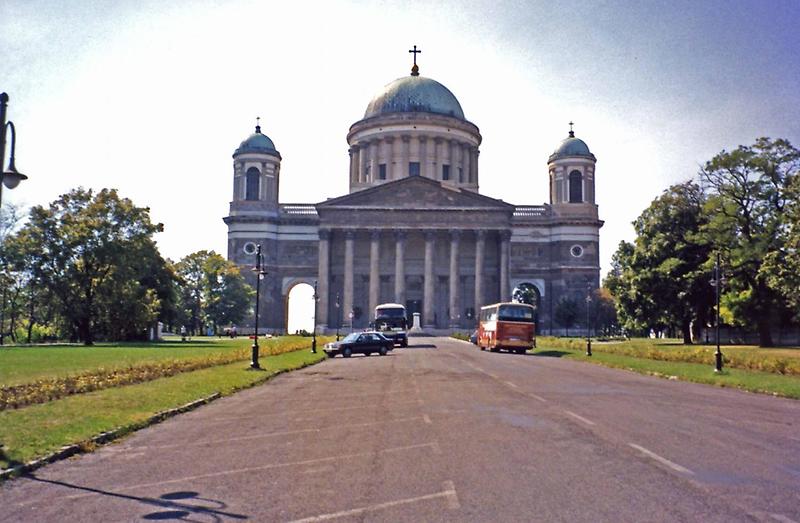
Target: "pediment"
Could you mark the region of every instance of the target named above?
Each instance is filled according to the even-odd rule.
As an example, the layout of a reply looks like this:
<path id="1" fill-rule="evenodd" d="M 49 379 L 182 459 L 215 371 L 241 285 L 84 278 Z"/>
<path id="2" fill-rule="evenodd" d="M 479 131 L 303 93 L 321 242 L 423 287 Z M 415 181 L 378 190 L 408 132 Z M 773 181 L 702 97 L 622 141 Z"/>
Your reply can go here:
<path id="1" fill-rule="evenodd" d="M 452 187 L 437 181 L 417 176 L 389 182 L 357 192 L 332 199 L 316 204 L 318 211 L 345 209 L 440 210 L 475 210 L 513 212 L 514 206 L 505 202 L 469 191 Z"/>

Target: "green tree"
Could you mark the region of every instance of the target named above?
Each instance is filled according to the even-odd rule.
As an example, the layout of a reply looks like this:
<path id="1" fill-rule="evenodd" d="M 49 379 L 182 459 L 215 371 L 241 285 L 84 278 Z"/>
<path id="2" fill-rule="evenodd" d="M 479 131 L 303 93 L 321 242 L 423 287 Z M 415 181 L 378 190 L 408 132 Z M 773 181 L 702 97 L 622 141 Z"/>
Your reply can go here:
<path id="1" fill-rule="evenodd" d="M 568 298 L 562 298 L 555 307 L 554 314 L 554 318 L 557 323 L 566 329 L 566 335 L 569 336 L 568 332 L 571 327 L 574 326 L 579 314 L 579 306 L 575 301 Z"/>
<path id="2" fill-rule="evenodd" d="M 692 344 L 691 324 L 705 324 L 713 299 L 712 290 L 709 285 L 710 273 L 706 264 L 710 255 L 710 247 L 698 235 L 707 222 L 703 210 L 705 198 L 699 186 L 691 182 L 671 186 L 646 209 L 633 224 L 637 233 L 633 262 L 639 274 L 637 280 L 638 284 L 643 286 L 642 291 L 648 294 L 654 310 L 658 312 L 662 324 L 679 326 L 685 344 Z"/>
<path id="3" fill-rule="evenodd" d="M 148 209 L 135 206 L 130 200 L 119 197 L 116 190 L 103 189 L 97 193 L 80 188 L 61 196 L 47 207 L 37 206 L 32 209 L 28 223 L 19 231 L 18 236 L 31 269 L 31 276 L 38 284 L 50 290 L 59 304 L 60 314 L 72 338 L 91 346 L 99 332 L 111 338 L 143 332 L 160 306 L 151 289 L 141 283 L 153 267 L 150 262 L 159 259 L 152 237 L 163 226 L 151 223 Z M 130 323 L 126 327 L 118 323 L 123 320 Z"/>
<path id="4" fill-rule="evenodd" d="M 767 280 L 771 287 L 781 294 L 786 302 L 794 313 L 795 320 L 800 322 L 800 176 L 795 175 L 788 185 L 786 203 L 783 216 L 783 222 L 779 232 L 781 245 L 778 249 L 768 254 L 762 270 L 767 274 Z"/>
<path id="5" fill-rule="evenodd" d="M 614 299 L 609 289 L 602 287 L 595 290 L 593 294 L 590 312 L 591 316 L 591 322 L 594 326 L 596 331 L 604 335 L 610 335 L 618 331 L 618 323 Z"/>
<path id="6" fill-rule="evenodd" d="M 771 333 L 772 320 L 780 315 L 783 299 L 772 283 L 766 260 L 785 249 L 787 223 L 784 215 L 789 195 L 788 187 L 800 167 L 800 152 L 784 139 L 759 138 L 753 146 L 741 146 L 731 152 L 723 151 L 707 162 L 700 175 L 710 192 L 705 208 L 709 220 L 703 229 L 709 244 L 722 253 L 727 281 L 723 302 L 736 324 L 747 326 L 755 323 L 759 334 L 759 344 L 765 347 L 773 345 Z"/>
<path id="7" fill-rule="evenodd" d="M 201 250 L 183 257 L 175 266 L 177 274 L 180 279 L 181 318 L 193 333 L 202 331 L 202 324 L 211 325 L 216 333 L 221 326 L 242 322 L 249 311 L 254 290 L 246 283 L 237 266 L 213 251 Z"/>

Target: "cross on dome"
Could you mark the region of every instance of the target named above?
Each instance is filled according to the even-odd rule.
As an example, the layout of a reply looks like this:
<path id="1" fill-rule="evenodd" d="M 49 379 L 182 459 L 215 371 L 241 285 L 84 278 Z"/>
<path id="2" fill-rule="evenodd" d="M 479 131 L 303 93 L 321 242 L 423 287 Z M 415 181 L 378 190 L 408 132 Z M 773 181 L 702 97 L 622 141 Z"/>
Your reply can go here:
<path id="1" fill-rule="evenodd" d="M 420 50 L 418 50 L 416 44 L 413 47 L 413 49 L 408 51 L 408 52 L 413 54 L 413 63 L 411 75 L 414 76 L 419 76 L 419 68 L 416 62 L 416 56 L 417 54 L 423 52 Z"/>
<path id="2" fill-rule="evenodd" d="M 569 135 L 570 138 L 574 138 L 575 136 L 573 129 L 573 125 L 574 125 L 572 121 L 570 121 L 569 124 L 570 128 Z"/>
<path id="3" fill-rule="evenodd" d="M 255 128 L 255 132 L 260 134 L 261 133 L 260 122 L 260 117 L 257 116 L 257 124 Z"/>

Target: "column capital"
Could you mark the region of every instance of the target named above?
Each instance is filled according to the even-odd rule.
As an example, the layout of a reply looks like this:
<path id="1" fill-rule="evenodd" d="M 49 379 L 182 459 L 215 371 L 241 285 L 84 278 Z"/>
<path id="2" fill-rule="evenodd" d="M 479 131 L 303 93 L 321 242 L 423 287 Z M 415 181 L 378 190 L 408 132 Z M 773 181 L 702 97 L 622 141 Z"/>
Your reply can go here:
<path id="1" fill-rule="evenodd" d="M 383 139 L 385 142 L 390 144 L 394 142 L 395 138 L 394 137 L 390 135 L 383 138 Z"/>
<path id="2" fill-rule="evenodd" d="M 329 229 L 320 229 L 319 228 L 318 233 L 320 240 L 329 240 L 331 236 L 331 232 L 333 232 Z"/>
<path id="3" fill-rule="evenodd" d="M 436 136 L 433 140 L 437 145 L 442 143 L 444 142 L 444 138 Z"/>
<path id="4" fill-rule="evenodd" d="M 510 240 L 512 235 L 512 231 L 507 229 L 505 229 L 498 231 L 498 232 L 500 239 L 504 241 L 508 241 Z"/>
<path id="5" fill-rule="evenodd" d="M 355 238 L 355 231 L 351 230 L 347 230 L 343 231 L 345 239 L 350 240 L 351 240 Z"/>
<path id="6" fill-rule="evenodd" d="M 380 240 L 380 239 L 382 235 L 382 231 L 379 229 L 374 229 L 369 232 L 371 240 L 375 241 L 376 240 Z"/>
<path id="7" fill-rule="evenodd" d="M 428 139 L 427 136 L 423 135 L 421 135 L 417 137 L 420 143 L 426 143 Z"/>
<path id="8" fill-rule="evenodd" d="M 405 134 L 400 136 L 401 140 L 406 143 L 410 142 L 411 136 L 412 135 Z"/>
<path id="9" fill-rule="evenodd" d="M 479 230 L 475 230 L 475 233 L 476 239 L 485 239 L 487 234 L 487 231 L 482 229 L 477 229 Z"/>
<path id="10" fill-rule="evenodd" d="M 398 241 L 405 241 L 408 235 L 407 231 L 403 230 L 395 230 L 394 233 L 395 239 Z"/>
<path id="11" fill-rule="evenodd" d="M 435 240 L 439 232 L 438 230 L 425 230 L 423 234 L 426 240 Z"/>
<path id="12" fill-rule="evenodd" d="M 461 237 L 463 233 L 464 232 L 460 229 L 452 229 L 448 231 L 450 232 L 449 233 L 452 241 L 458 241 Z"/>

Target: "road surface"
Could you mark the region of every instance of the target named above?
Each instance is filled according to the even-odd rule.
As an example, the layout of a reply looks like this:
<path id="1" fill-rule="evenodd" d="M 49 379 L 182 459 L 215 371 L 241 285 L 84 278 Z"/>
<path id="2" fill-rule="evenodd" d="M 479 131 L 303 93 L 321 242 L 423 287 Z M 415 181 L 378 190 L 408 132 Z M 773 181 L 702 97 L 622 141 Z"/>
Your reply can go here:
<path id="1" fill-rule="evenodd" d="M 412 347 L 385 356 L 337 358 L 290 374 L 159 424 L 88 455 L 57 463 L 0 486 L 0 521 L 110 521 L 159 520 L 212 521 L 629 521 L 739 521 L 800 522 L 800 402 L 737 391 L 662 379 L 551 357 L 482 352 L 470 344 L 445 338 L 412 338 Z"/>

